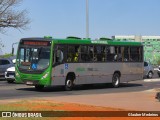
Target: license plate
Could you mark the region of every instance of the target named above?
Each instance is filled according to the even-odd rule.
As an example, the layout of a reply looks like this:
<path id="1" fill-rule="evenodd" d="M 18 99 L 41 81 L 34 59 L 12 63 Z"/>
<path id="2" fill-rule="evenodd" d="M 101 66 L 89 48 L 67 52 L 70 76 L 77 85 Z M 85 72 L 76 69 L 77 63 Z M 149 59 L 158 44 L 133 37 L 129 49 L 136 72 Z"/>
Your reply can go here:
<path id="1" fill-rule="evenodd" d="M 31 81 L 27 81 L 26 84 L 29 85 L 33 85 L 33 82 Z"/>
<path id="2" fill-rule="evenodd" d="M 14 78 L 14 75 L 9 75 L 10 78 Z"/>

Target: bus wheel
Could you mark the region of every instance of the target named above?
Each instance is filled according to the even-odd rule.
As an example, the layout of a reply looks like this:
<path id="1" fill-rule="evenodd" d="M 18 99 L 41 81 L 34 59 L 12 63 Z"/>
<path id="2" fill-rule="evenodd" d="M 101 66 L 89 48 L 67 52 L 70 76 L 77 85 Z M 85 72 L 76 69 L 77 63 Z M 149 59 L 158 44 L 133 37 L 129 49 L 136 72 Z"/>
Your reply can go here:
<path id="1" fill-rule="evenodd" d="M 114 73 L 113 77 L 112 78 L 112 84 L 114 88 L 115 86 L 115 88 L 119 87 L 120 81 L 120 75 L 118 73 Z"/>
<path id="2" fill-rule="evenodd" d="M 35 89 L 38 90 L 42 90 L 44 87 L 44 85 L 35 85 Z"/>
<path id="3" fill-rule="evenodd" d="M 65 83 L 65 90 L 67 91 L 71 91 L 73 87 L 73 80 L 71 78 L 67 78 L 66 82 Z"/>

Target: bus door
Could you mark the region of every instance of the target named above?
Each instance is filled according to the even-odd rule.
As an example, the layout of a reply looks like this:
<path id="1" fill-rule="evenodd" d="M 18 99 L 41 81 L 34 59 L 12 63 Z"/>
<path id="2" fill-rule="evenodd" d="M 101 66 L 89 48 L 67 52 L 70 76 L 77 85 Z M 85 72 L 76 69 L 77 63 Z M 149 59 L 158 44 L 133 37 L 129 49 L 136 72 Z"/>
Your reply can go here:
<path id="1" fill-rule="evenodd" d="M 64 64 L 64 46 L 62 45 L 55 45 L 55 47 L 53 53 L 53 57 L 54 57 L 53 61 L 52 76 L 52 85 L 63 85 L 64 83 L 64 79 L 65 73 L 63 65 L 64 67 L 63 62 Z"/>

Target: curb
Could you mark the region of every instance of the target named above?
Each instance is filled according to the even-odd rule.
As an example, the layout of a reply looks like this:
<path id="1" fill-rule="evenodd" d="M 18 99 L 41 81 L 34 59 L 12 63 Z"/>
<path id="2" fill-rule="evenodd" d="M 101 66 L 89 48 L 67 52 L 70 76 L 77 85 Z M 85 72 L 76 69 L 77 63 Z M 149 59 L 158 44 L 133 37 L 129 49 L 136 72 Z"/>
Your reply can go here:
<path id="1" fill-rule="evenodd" d="M 144 82 L 158 82 L 159 81 L 160 83 L 160 79 L 144 79 Z"/>

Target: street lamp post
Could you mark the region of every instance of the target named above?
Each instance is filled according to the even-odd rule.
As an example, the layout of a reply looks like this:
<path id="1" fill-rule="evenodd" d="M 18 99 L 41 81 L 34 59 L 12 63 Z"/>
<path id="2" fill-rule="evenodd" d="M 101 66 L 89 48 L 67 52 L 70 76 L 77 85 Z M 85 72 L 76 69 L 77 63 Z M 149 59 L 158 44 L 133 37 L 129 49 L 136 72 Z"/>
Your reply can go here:
<path id="1" fill-rule="evenodd" d="M 86 0 L 86 38 L 89 38 L 89 4 L 88 0 Z"/>

